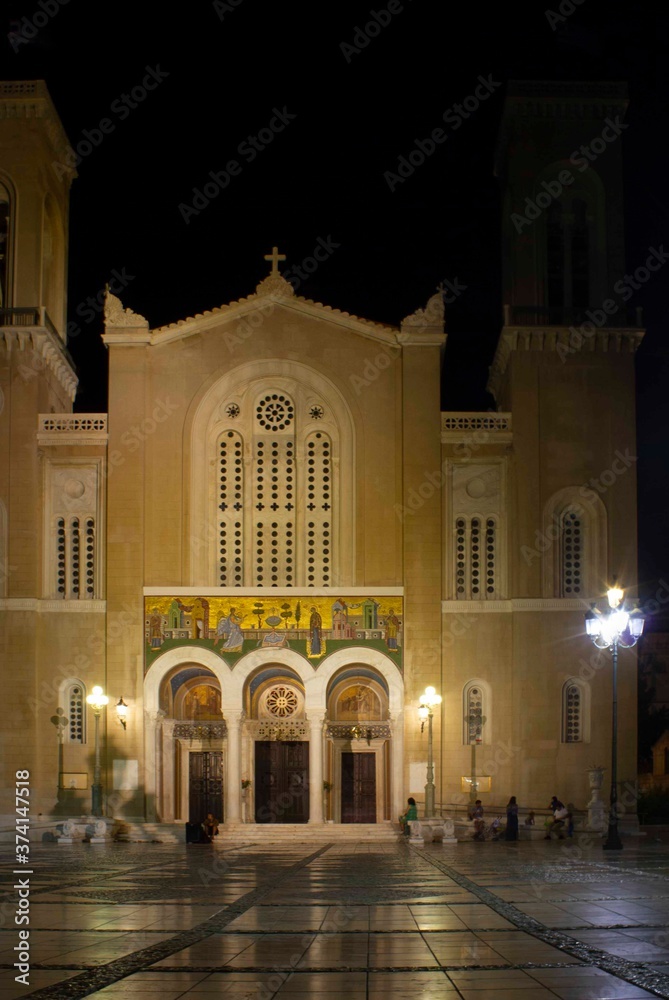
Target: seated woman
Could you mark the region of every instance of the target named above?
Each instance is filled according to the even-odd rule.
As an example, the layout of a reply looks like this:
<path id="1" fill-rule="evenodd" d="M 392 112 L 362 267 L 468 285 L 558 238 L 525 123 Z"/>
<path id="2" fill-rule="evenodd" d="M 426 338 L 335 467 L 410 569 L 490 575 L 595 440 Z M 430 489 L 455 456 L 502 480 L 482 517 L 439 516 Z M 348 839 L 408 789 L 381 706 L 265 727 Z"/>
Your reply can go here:
<path id="1" fill-rule="evenodd" d="M 407 809 L 399 818 L 400 824 L 405 835 L 409 837 L 410 831 L 409 822 L 418 820 L 416 801 L 413 797 L 409 797 Z"/>

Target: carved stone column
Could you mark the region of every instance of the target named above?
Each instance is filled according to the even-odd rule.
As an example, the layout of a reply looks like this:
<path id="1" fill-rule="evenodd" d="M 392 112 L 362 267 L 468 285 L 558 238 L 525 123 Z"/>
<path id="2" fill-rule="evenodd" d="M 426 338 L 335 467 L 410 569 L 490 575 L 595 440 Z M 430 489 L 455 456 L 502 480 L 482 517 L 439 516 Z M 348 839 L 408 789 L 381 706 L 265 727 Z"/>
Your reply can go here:
<path id="1" fill-rule="evenodd" d="M 144 767 L 145 818 L 150 822 L 160 821 L 162 817 L 161 809 L 162 789 L 162 723 L 166 713 L 162 711 L 152 712 L 145 709 L 144 716 L 146 756 Z"/>
<path id="2" fill-rule="evenodd" d="M 175 782 L 176 778 L 175 767 L 174 719 L 164 719 L 162 726 L 162 760 L 163 782 L 162 809 L 162 822 L 175 822 Z"/>
<path id="3" fill-rule="evenodd" d="M 310 801 L 309 824 L 320 824 L 324 823 L 323 810 L 323 723 L 321 718 L 309 719 L 310 734 L 309 749 L 309 779 Z"/>
<path id="4" fill-rule="evenodd" d="M 234 713 L 226 717 L 227 733 L 227 757 L 225 803 L 225 823 L 241 823 L 241 729 L 242 713 Z"/>
<path id="5" fill-rule="evenodd" d="M 405 798 L 403 769 L 404 755 L 404 725 L 403 712 L 399 712 L 394 720 L 389 714 L 389 722 L 391 734 L 390 747 L 390 756 L 391 780 L 390 784 L 391 794 L 391 800 L 390 813 L 391 821 L 396 822 L 397 817 L 405 811 Z"/>

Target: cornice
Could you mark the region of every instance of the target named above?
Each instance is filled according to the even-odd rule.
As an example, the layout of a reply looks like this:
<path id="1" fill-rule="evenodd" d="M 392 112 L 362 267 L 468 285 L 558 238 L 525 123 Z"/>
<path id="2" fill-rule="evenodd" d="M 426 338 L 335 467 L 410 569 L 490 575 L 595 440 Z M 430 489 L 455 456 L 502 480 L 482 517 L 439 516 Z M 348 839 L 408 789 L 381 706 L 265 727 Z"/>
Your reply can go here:
<path id="1" fill-rule="evenodd" d="M 46 84 L 42 79 L 32 81 L 8 81 L 0 83 L 0 119 L 14 119 L 19 118 L 43 120 L 48 139 L 59 161 L 60 175 L 66 178 L 68 188 L 77 174 L 74 164 L 76 158 L 54 105 L 49 94 Z"/>
<path id="2" fill-rule="evenodd" d="M 271 594 L 273 598 L 284 593 L 292 597 L 331 597 L 335 601 L 339 596 L 350 597 L 400 597 L 404 595 L 404 587 L 358 587 L 352 586 L 333 588 L 289 587 L 272 589 Z M 231 598 L 238 597 L 258 597 L 267 598 L 269 593 L 266 587 L 255 588 L 251 587 L 220 588 L 212 587 L 178 587 L 169 585 L 143 587 L 143 595 L 149 597 L 178 597 L 182 596 Z"/>
<path id="3" fill-rule="evenodd" d="M 559 354 L 563 361 L 585 354 L 610 354 L 635 353 L 642 341 L 645 331 L 638 328 L 601 328 L 589 334 L 578 327 L 559 326 L 551 327 L 527 326 L 505 326 L 501 332 L 493 362 L 490 368 L 487 389 L 496 399 L 512 352 L 539 352 Z M 574 346 L 574 331 L 580 335 L 578 346 Z"/>
<path id="4" fill-rule="evenodd" d="M 0 611 L 12 611 L 16 612 L 25 611 L 36 613 L 99 614 L 106 612 L 106 601 L 100 600 L 69 600 L 26 598 L 2 598 L 0 602 Z"/>
<path id="5" fill-rule="evenodd" d="M 579 599 L 545 598 L 518 598 L 506 600 L 442 600 L 442 614 L 469 613 L 479 614 L 492 613 L 539 612 L 570 612 L 577 611 L 585 614 L 589 607 L 589 602 Z"/>
<path id="6" fill-rule="evenodd" d="M 22 352 L 33 351 L 40 360 L 40 366 L 47 367 L 54 375 L 70 400 L 74 401 L 78 382 L 77 377 L 62 343 L 56 335 L 46 328 L 40 327 L 5 327 L 0 328 L 0 342 L 4 342 L 8 355 L 15 351 Z M 31 369 L 36 375 L 40 368 L 27 362 L 25 366 L 26 376 L 30 377 Z"/>

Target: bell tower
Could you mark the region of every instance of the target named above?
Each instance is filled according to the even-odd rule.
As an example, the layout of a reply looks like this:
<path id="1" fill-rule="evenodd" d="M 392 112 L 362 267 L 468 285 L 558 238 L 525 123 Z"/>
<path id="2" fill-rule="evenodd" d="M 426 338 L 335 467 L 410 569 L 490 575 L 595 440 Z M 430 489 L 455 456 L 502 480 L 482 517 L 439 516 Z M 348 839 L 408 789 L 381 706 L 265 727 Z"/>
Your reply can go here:
<path id="1" fill-rule="evenodd" d="M 3 324 L 10 318 L 18 321 L 17 309 L 22 320 L 10 325 L 43 326 L 65 342 L 69 189 L 75 175 L 74 157 L 44 81 L 0 82 L 0 307 L 3 311 Z M 13 310 L 14 317 L 7 316 L 6 309 Z"/>

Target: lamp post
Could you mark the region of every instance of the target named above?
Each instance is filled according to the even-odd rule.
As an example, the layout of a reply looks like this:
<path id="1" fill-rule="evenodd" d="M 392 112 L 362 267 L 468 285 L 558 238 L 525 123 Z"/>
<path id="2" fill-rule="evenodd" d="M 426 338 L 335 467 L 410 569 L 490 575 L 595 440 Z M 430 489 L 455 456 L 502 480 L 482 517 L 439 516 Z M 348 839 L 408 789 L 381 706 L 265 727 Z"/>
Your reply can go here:
<path id="1" fill-rule="evenodd" d="M 607 592 L 609 608 L 606 612 L 602 612 L 593 604 L 585 616 L 586 631 L 595 645 L 601 649 L 610 648 L 612 655 L 612 755 L 610 801 L 607 838 L 602 847 L 606 850 L 620 850 L 623 846 L 618 833 L 617 798 L 617 679 L 618 647 L 631 648 L 637 643 L 643 631 L 644 619 L 638 610 L 626 611 L 624 607 L 624 592 L 615 586 Z"/>
<path id="2" fill-rule="evenodd" d="M 100 749 L 99 724 L 102 710 L 108 703 L 109 699 L 103 692 L 103 688 L 97 685 L 92 688 L 92 694 L 87 696 L 86 700 L 93 710 L 95 721 L 95 753 L 94 776 L 92 788 L 92 816 L 102 816 L 102 795 Z"/>
<path id="3" fill-rule="evenodd" d="M 428 747 L 427 780 L 425 788 L 425 818 L 432 818 L 435 814 L 435 795 L 433 753 L 433 708 L 441 704 L 442 697 L 436 694 L 436 689 L 429 685 L 420 697 L 420 702 L 418 710 L 418 714 L 421 721 L 421 734 L 424 729 L 425 721 L 428 721 Z"/>

